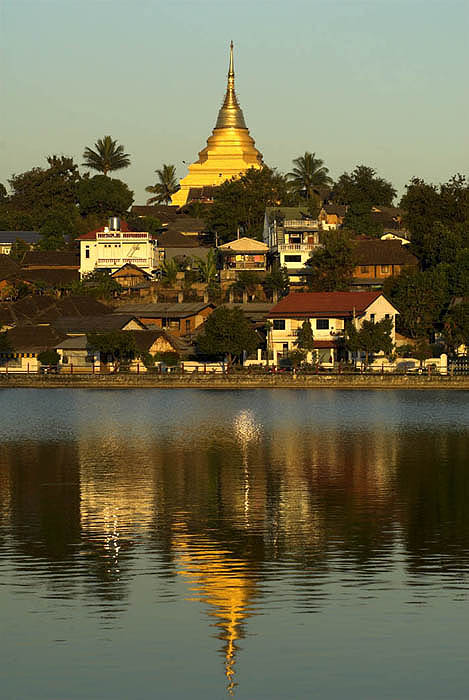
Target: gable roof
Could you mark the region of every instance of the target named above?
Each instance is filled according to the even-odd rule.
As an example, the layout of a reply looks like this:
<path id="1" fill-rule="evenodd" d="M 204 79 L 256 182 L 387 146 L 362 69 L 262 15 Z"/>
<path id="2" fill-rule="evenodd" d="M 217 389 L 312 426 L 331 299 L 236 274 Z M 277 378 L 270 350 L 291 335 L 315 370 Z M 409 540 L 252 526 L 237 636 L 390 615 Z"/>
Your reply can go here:
<path id="1" fill-rule="evenodd" d="M 130 263 L 126 263 L 109 275 L 112 277 L 119 276 L 119 273 L 125 272 L 130 275 L 137 277 L 143 277 L 146 279 L 151 279 L 151 275 L 144 270 L 140 267 L 134 264 Z M 138 273 L 133 275 L 132 273 Z"/>
<path id="2" fill-rule="evenodd" d="M 36 268 L 30 269 L 23 269 L 21 272 L 21 278 L 27 282 L 38 283 L 42 283 L 46 286 L 53 288 L 58 287 L 64 288 L 69 286 L 74 282 L 80 280 L 79 269 L 70 269 L 57 267 L 59 268 L 50 268 L 40 269 Z"/>
<path id="3" fill-rule="evenodd" d="M 177 232 L 189 234 L 195 234 L 203 232 L 206 230 L 206 225 L 204 220 L 202 219 L 181 214 L 170 222 L 167 227 L 166 231 L 171 232 Z"/>
<path id="4" fill-rule="evenodd" d="M 168 230 L 155 234 L 154 237 L 157 241 L 157 246 L 160 248 L 195 248 L 200 246 L 200 244 L 197 236 L 185 235 L 176 230 Z"/>
<path id="5" fill-rule="evenodd" d="M 43 326 L 39 325 L 35 326 L 19 326 L 7 331 L 6 337 L 14 352 L 31 353 L 37 353 L 55 347 L 66 335 L 51 326 Z"/>
<path id="6" fill-rule="evenodd" d="M 268 314 L 269 318 L 282 317 L 328 317 L 351 318 L 354 313 L 358 316 L 362 315 L 371 304 L 383 294 L 378 291 L 373 292 L 319 292 L 291 293 L 272 308 Z"/>
<path id="7" fill-rule="evenodd" d="M 78 269 L 80 264 L 78 251 L 43 251 L 33 250 L 26 252 L 23 258 L 22 263 L 23 268 L 47 268 L 51 267 L 74 268 Z"/>
<path id="8" fill-rule="evenodd" d="M 215 308 L 214 304 L 210 302 L 193 302 L 171 303 L 158 302 L 156 303 L 150 303 L 142 304 L 128 303 L 118 307 L 117 313 L 127 313 L 132 314 L 139 318 L 164 318 L 168 317 L 175 318 L 186 318 L 190 316 L 195 315 L 208 307 Z"/>
<path id="9" fill-rule="evenodd" d="M 178 207 L 173 205 L 133 205 L 131 209 L 131 213 L 139 217 L 149 217 L 159 219 L 164 224 L 174 220 L 178 215 Z"/>
<path id="10" fill-rule="evenodd" d="M 67 333 L 107 332 L 117 330 L 121 330 L 129 323 L 133 321 L 139 325 L 143 330 L 146 327 L 132 314 L 116 314 L 112 313 L 107 315 L 76 317 L 59 317 L 53 321 L 54 327 L 60 331 Z"/>
<path id="11" fill-rule="evenodd" d="M 398 240 L 359 240 L 354 251 L 356 264 L 361 265 L 417 265 L 419 260 Z"/>
<path id="12" fill-rule="evenodd" d="M 269 248 L 265 243 L 249 237 L 242 237 L 221 245 L 217 248 L 222 252 L 233 252 L 231 251 L 250 252 L 254 251 L 261 253 L 267 252 Z"/>

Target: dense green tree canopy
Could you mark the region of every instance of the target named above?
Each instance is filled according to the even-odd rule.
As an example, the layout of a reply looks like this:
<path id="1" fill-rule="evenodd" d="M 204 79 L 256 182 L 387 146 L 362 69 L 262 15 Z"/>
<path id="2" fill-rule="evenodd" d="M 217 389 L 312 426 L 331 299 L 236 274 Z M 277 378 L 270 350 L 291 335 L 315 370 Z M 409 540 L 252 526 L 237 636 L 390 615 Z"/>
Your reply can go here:
<path id="1" fill-rule="evenodd" d="M 454 305 L 447 313 L 444 319 L 444 330 L 443 332 L 446 344 L 451 352 L 456 352 L 460 345 L 464 345 L 469 346 L 469 302 L 465 301 Z"/>
<path id="2" fill-rule="evenodd" d="M 364 203 L 370 206 L 375 205 L 392 205 L 393 200 L 396 195 L 396 191 L 392 184 L 379 176 L 373 168 L 363 165 L 357 165 L 351 173 L 344 172 L 339 178 L 333 189 L 335 201 L 346 205 Z"/>
<path id="3" fill-rule="evenodd" d="M 261 169 L 250 168 L 239 178 L 226 181 L 216 188 L 214 196 L 214 202 L 209 211 L 208 218 L 208 225 L 211 230 L 218 233 L 220 240 L 224 241 L 233 240 L 239 227 L 241 234 L 261 239 L 266 206 L 287 205 L 292 201 L 286 178 L 264 165 Z"/>
<path id="4" fill-rule="evenodd" d="M 124 152 L 124 146 L 119 144 L 110 136 L 105 136 L 99 140 L 94 144 L 95 150 L 87 146 L 83 154 L 84 161 L 83 165 L 106 175 L 110 172 L 128 167 L 130 164 L 130 155 Z"/>
<path id="5" fill-rule="evenodd" d="M 346 347 L 352 352 L 365 352 L 365 364 L 368 365 L 370 355 L 381 352 L 389 355 L 393 349 L 391 334 L 394 322 L 390 319 L 383 319 L 377 322 L 364 320 L 359 329 L 352 323 L 348 323 L 346 327 Z"/>
<path id="6" fill-rule="evenodd" d="M 405 270 L 398 276 L 387 280 L 384 287 L 384 291 L 386 295 L 398 309 L 400 314 L 397 321 L 398 329 L 406 335 L 415 338 L 428 336 L 432 330 L 435 322 L 439 320 L 450 299 L 450 293 L 448 281 L 448 267 L 440 265 L 436 268 L 427 271 L 413 270 Z"/>
<path id="7" fill-rule="evenodd" d="M 113 331 L 105 333 L 91 333 L 87 335 L 88 346 L 91 350 L 101 353 L 105 361 L 112 361 L 117 371 L 122 364 L 128 364 L 132 359 L 136 358 L 138 354 L 134 338 L 130 332 L 124 331 Z"/>
<path id="8" fill-rule="evenodd" d="M 312 270 L 308 281 L 310 288 L 315 291 L 337 291 L 346 290 L 350 283 L 355 265 L 354 256 L 354 243 L 348 231 L 342 230 L 325 232 L 322 236 L 322 247 L 315 248 L 306 264 Z"/>
<path id="9" fill-rule="evenodd" d="M 379 237 L 383 232 L 383 225 L 373 219 L 371 209 L 369 203 L 357 202 L 350 205 L 345 215 L 343 224 L 346 229 L 353 231 L 355 235 L 359 236 L 374 237 Z"/>
<path id="10" fill-rule="evenodd" d="M 83 216 L 92 213 L 104 216 L 110 216 L 114 215 L 121 216 L 125 214 L 133 202 L 133 193 L 124 182 L 118 179 L 112 179 L 104 175 L 96 175 L 93 177 L 84 177 L 81 181 L 78 188 L 78 198 L 80 211 Z"/>
<path id="11" fill-rule="evenodd" d="M 296 345 L 299 349 L 308 352 L 312 352 L 314 349 L 314 337 L 312 327 L 308 318 L 303 323 L 297 334 Z"/>
<path id="12" fill-rule="evenodd" d="M 26 172 L 11 177 L 9 181 L 12 191 L 7 204 L 8 212 L 21 212 L 32 219 L 33 227 L 40 227 L 43 223 L 50 210 L 62 207 L 71 207 L 77 204 L 78 185 L 80 178 L 78 168 L 74 163 L 72 158 L 61 156 L 51 156 L 47 158 L 48 168 L 36 167 Z"/>
<path id="13" fill-rule="evenodd" d="M 245 351 L 250 354 L 258 347 L 260 340 L 249 321 L 239 308 L 229 308 L 225 306 L 220 306 L 210 315 L 204 325 L 204 330 L 197 339 L 198 351 L 204 355 L 211 356 L 227 356 L 228 365 L 231 365 L 234 359 L 240 359 Z"/>

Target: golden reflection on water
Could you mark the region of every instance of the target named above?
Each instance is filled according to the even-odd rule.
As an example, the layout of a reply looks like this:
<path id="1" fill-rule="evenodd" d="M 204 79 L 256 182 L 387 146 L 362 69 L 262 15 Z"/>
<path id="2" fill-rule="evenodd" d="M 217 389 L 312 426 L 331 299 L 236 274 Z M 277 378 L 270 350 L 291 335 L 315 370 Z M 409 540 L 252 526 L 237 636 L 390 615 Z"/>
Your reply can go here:
<path id="1" fill-rule="evenodd" d="M 72 560 L 71 547 L 77 545 L 108 593 L 126 600 L 124 577 L 131 574 L 131 554 L 138 545 L 152 545 L 169 556 L 171 570 L 187 584 L 188 599 L 204 604 L 221 643 L 228 692 L 233 695 L 239 646 L 261 594 L 262 565 L 290 557 L 314 575 L 313 562 L 327 564 L 332 551 L 339 549 L 356 562 L 372 562 L 374 557 L 389 557 L 397 537 L 403 538 L 412 567 L 418 567 L 429 546 L 442 549 L 450 541 L 452 549 L 465 557 L 469 540 L 469 519 L 460 495 L 467 491 L 469 479 L 462 468 L 467 440 L 444 433 L 407 435 L 378 426 L 356 434 L 339 426 L 308 430 L 287 422 L 274 432 L 266 430 L 252 411 L 244 410 L 234 416 L 232 423 L 208 433 L 198 428 L 180 435 L 123 435 L 119 425 L 111 423 L 103 428 L 104 439 L 86 431 L 74 441 L 55 444 L 37 443 L 2 446 L 0 469 L 0 524 L 11 527 L 16 545 L 30 555 L 61 561 Z M 448 465 L 451 484 L 441 484 L 440 466 L 443 459 Z M 452 513 L 451 525 L 441 519 Z"/>

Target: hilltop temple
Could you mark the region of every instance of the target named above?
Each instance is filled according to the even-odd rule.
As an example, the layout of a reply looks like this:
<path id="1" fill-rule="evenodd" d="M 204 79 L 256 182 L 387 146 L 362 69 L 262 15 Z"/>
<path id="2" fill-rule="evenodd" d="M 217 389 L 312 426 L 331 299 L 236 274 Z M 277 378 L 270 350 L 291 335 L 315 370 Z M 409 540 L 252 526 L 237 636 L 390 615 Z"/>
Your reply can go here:
<path id="1" fill-rule="evenodd" d="M 240 175 L 251 167 L 260 168 L 262 164 L 262 154 L 255 148 L 255 142 L 251 136 L 245 122 L 244 116 L 235 92 L 235 80 L 233 54 L 233 42 L 231 42 L 227 90 L 215 127 L 207 141 L 207 146 L 199 152 L 199 157 L 197 161 L 189 166 L 189 173 L 180 182 L 180 189 L 172 196 L 172 205 L 182 206 L 187 202 L 190 189 L 217 186 L 224 181 Z"/>

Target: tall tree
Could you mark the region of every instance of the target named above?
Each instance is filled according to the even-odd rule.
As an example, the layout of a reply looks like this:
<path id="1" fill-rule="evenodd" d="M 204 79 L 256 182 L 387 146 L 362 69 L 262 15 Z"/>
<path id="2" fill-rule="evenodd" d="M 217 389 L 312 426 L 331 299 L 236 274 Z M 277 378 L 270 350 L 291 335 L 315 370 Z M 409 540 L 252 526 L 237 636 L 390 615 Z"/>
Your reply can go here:
<path id="1" fill-rule="evenodd" d="M 309 353 L 314 351 L 314 337 L 312 328 L 311 323 L 307 318 L 303 323 L 297 334 L 296 345 L 299 349 L 305 351 Z"/>
<path id="2" fill-rule="evenodd" d="M 370 355 L 376 353 L 383 352 L 389 355 L 393 349 L 393 345 L 391 335 L 393 324 L 392 319 L 383 319 L 377 323 L 366 320 L 362 322 L 361 326 L 358 330 L 353 323 L 347 323 L 345 334 L 346 340 L 346 347 L 352 352 L 365 352 L 365 364 L 368 365 Z"/>
<path id="3" fill-rule="evenodd" d="M 80 177 L 77 167 L 72 158 L 54 155 L 47 158 L 48 168 L 35 167 L 30 170 L 20 174 L 12 176 L 9 180 L 12 192 L 7 204 L 8 212 L 11 216 L 16 212 L 25 212 L 31 217 L 34 227 L 40 227 L 51 210 L 63 207 L 75 207 L 77 202 L 77 196 Z"/>
<path id="4" fill-rule="evenodd" d="M 451 352 L 456 352 L 460 345 L 464 345 L 469 346 L 469 302 L 463 302 L 454 306 L 449 310 L 444 319 L 444 327 L 443 334 L 447 345 Z"/>
<path id="5" fill-rule="evenodd" d="M 213 356 L 226 356 L 229 367 L 236 360 L 240 360 L 244 352 L 251 353 L 258 347 L 260 339 L 250 322 L 239 308 L 229 308 L 225 306 L 220 306 L 209 316 L 204 325 L 204 331 L 199 336 L 197 340 L 198 351 L 204 355 Z"/>
<path id="6" fill-rule="evenodd" d="M 236 234 L 238 228 L 247 236 L 262 238 L 262 233 L 266 206 L 277 206 L 293 204 L 287 181 L 284 176 L 265 166 L 259 169 L 251 168 L 238 178 L 234 178 L 221 184 L 214 192 L 214 201 L 209 210 L 207 223 L 210 230 L 218 233 L 219 237 L 222 241 L 231 240 Z"/>
<path id="7" fill-rule="evenodd" d="M 101 333 L 91 333 L 87 335 L 88 347 L 95 352 L 99 352 L 105 361 L 111 360 L 114 365 L 114 371 L 118 371 L 122 365 L 127 365 L 139 355 L 133 334 L 127 331 L 112 331 Z"/>
<path id="8" fill-rule="evenodd" d="M 169 204 L 173 195 L 179 190 L 179 185 L 176 176 L 176 169 L 174 165 L 167 164 L 163 164 L 162 168 L 155 171 L 158 176 L 158 182 L 154 185 L 150 185 L 145 188 L 146 191 L 154 195 L 147 200 L 147 206 L 154 203 L 161 204 Z"/>
<path id="9" fill-rule="evenodd" d="M 309 278 L 309 287 L 315 291 L 337 291 L 346 290 L 350 284 L 355 263 L 354 254 L 354 244 L 349 233 L 345 230 L 325 232 L 321 237 L 322 246 L 315 249 L 306 263 L 311 269 L 311 274 Z"/>
<path id="10" fill-rule="evenodd" d="M 111 136 L 105 136 L 101 139 L 98 139 L 94 146 L 96 150 L 86 147 L 83 154 L 84 161 L 83 165 L 106 175 L 110 172 L 128 167 L 130 164 L 130 155 L 124 152 L 124 145 L 117 145 L 117 140 L 113 140 Z"/>
<path id="11" fill-rule="evenodd" d="M 293 170 L 286 175 L 295 193 L 305 195 L 308 200 L 312 200 L 316 198 L 320 189 L 332 185 L 332 180 L 330 177 L 328 168 L 324 166 L 324 161 L 316 157 L 315 153 L 307 152 L 293 160 Z"/>
<path id="12" fill-rule="evenodd" d="M 197 267 L 202 282 L 209 284 L 216 279 L 217 272 L 216 255 L 214 248 L 210 248 L 207 255 L 205 259 L 194 257 L 194 263 Z"/>
<path id="13" fill-rule="evenodd" d="M 341 203 L 346 205 L 364 203 L 371 205 L 377 205 L 388 206 L 392 205 L 393 200 L 396 195 L 396 191 L 392 184 L 379 176 L 373 168 L 363 165 L 359 165 L 350 173 L 344 172 L 339 178 L 333 189 L 334 199 L 337 203 Z"/>
<path id="14" fill-rule="evenodd" d="M 133 203 L 133 193 L 124 182 L 118 179 L 108 177 L 104 175 L 96 175 L 91 178 L 85 176 L 79 184 L 78 193 L 79 208 L 82 215 L 95 214 L 99 215 L 103 217 L 114 215 L 123 215 Z"/>

